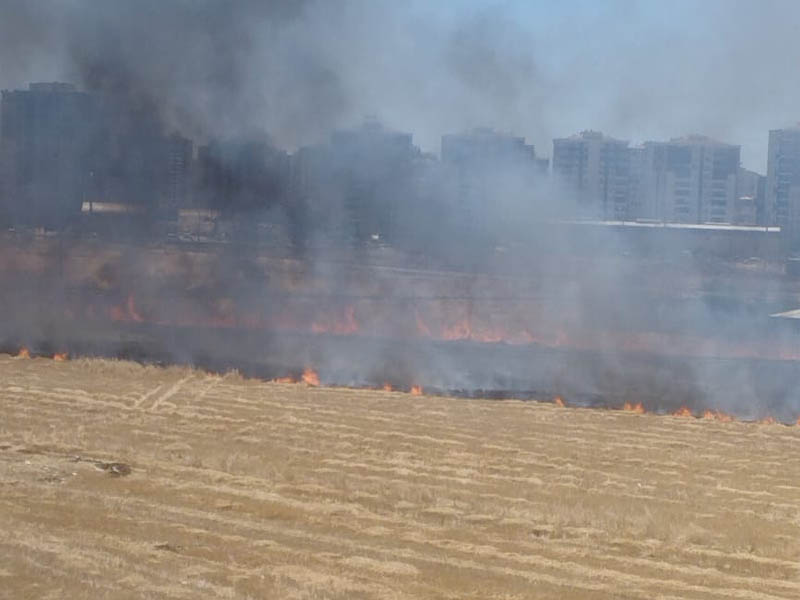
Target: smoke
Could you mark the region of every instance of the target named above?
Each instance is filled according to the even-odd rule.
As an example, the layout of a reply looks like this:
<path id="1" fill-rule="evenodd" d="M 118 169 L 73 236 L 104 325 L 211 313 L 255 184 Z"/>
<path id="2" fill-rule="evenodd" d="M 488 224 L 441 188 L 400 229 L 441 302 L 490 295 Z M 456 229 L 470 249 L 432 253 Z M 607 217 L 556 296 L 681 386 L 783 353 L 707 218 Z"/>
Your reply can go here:
<path id="1" fill-rule="evenodd" d="M 30 80 L 60 79 L 78 82 L 87 88 L 125 92 L 136 102 L 153 104 L 167 123 L 191 137 L 227 136 L 253 132 L 269 133 L 279 145 L 292 149 L 324 138 L 331 129 L 374 115 L 395 128 L 414 132 L 423 150 L 438 151 L 440 135 L 477 126 L 489 126 L 527 136 L 547 156 L 553 139 L 586 128 L 600 129 L 625 140 L 664 139 L 698 131 L 743 146 L 744 165 L 764 171 L 767 130 L 798 121 L 796 102 L 800 88 L 791 74 L 798 47 L 793 26 L 800 9 L 795 2 L 673 2 L 666 5 L 629 1 L 605 2 L 602 7 L 576 0 L 556 7 L 533 6 L 526 2 L 466 1 L 450 4 L 371 2 L 366 0 L 242 1 L 234 5 L 206 0 L 92 2 L 88 0 L 64 0 L 46 4 L 14 0 L 0 2 L 0 86 L 18 87 Z"/>
<path id="2" fill-rule="evenodd" d="M 176 130 L 202 143 L 217 138 L 267 139 L 287 151 L 322 142 L 333 129 L 358 123 L 368 115 L 396 130 L 412 132 L 422 151 L 438 152 L 441 135 L 484 125 L 526 136 L 543 156 L 550 153 L 551 139 L 590 127 L 631 140 L 662 139 L 696 131 L 744 145 L 745 164 L 764 168 L 766 130 L 795 120 L 799 84 L 793 79 L 795 3 L 692 3 L 580 2 L 535 6 L 525 2 L 399 2 L 359 0 L 302 1 L 122 0 L 116 2 L 0 0 L 0 86 L 21 88 L 27 81 L 64 80 L 108 95 L 165 131 Z M 186 258 L 186 264 L 159 272 L 152 254 L 127 249 L 123 257 L 94 257 L 98 273 L 114 273 L 107 303 L 131 320 L 137 315 L 156 325 L 183 320 L 219 324 L 245 313 L 298 330 L 328 312 L 346 324 L 349 305 L 367 342 L 302 341 L 257 329 L 242 341 L 232 333 L 206 338 L 158 338 L 171 355 L 196 361 L 198 344 L 207 353 L 290 357 L 328 367 L 343 382 L 364 382 L 364 377 L 420 378 L 440 387 L 524 389 L 526 378 L 571 397 L 613 399 L 649 395 L 659 407 L 685 402 L 745 410 L 751 398 L 794 409 L 790 375 L 770 373 L 770 387 L 754 362 L 758 349 L 744 353 L 750 362 L 744 370 L 708 355 L 699 360 L 670 336 L 670 327 L 750 345 L 764 320 L 748 320 L 746 301 L 721 310 L 714 298 L 738 295 L 737 278 L 709 268 L 676 238 L 660 234 L 646 242 L 629 236 L 542 225 L 542 221 L 571 214 L 570 196 L 555 184 L 531 183 L 514 170 L 482 173 L 483 195 L 468 224 L 461 223 L 463 193 L 449 176 L 426 183 L 429 195 L 414 201 L 415 189 L 388 164 L 382 181 L 368 181 L 370 205 L 357 207 L 363 217 L 377 206 L 403 206 L 404 234 L 418 233 L 411 248 L 377 247 L 356 257 L 359 263 L 380 262 L 382 268 L 353 268 L 351 254 L 310 253 L 311 261 L 276 276 L 276 266 L 242 248 Z M 504 346 L 478 349 L 469 335 L 447 334 L 421 345 L 396 341 L 410 329 L 440 328 L 461 312 L 504 329 L 509 337 L 540 326 L 547 334 L 543 343 L 527 351 Z M 352 175 L 328 149 L 319 154 L 330 177 L 311 208 L 318 211 L 303 226 L 313 243 L 334 229 L 352 227 L 346 213 L 354 206 L 347 187 Z M 13 306 L 41 306 L 41 299 L 67 303 L 68 289 L 57 270 L 45 270 L 21 301 L 6 289 Z M 742 289 L 759 289 L 753 310 L 763 316 L 791 296 L 790 285 L 756 286 L 750 280 Z M 58 339 L 59 321 L 31 308 L 24 318 L 3 326 L 19 339 L 36 335 L 18 330 L 19 322 L 36 323 L 44 338 Z M 641 357 L 624 333 L 655 330 L 663 350 L 675 359 Z M 577 350 L 552 354 L 541 349 L 570 345 Z M 72 310 L 83 310 L 92 299 L 80 297 Z M 435 267 L 435 274 L 406 270 L 412 267 Z M 135 315 L 126 298 L 137 292 Z M 456 292 L 441 283 L 456 280 Z"/>

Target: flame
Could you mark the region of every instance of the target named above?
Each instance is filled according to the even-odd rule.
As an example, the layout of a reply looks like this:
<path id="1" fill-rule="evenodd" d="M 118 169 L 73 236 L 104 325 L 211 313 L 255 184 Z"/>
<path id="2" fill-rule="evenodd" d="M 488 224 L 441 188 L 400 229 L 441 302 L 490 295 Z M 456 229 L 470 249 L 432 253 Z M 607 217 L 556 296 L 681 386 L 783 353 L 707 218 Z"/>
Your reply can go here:
<path id="1" fill-rule="evenodd" d="M 690 409 L 685 406 L 683 406 L 671 414 L 673 414 L 673 416 L 682 417 L 692 417 L 694 416 Z"/>
<path id="2" fill-rule="evenodd" d="M 425 337 L 433 337 L 431 332 L 429 328 L 422 318 L 418 310 L 415 310 L 415 315 L 417 330 L 418 335 Z"/>
<path id="3" fill-rule="evenodd" d="M 470 324 L 467 319 L 459 321 L 452 325 L 444 327 L 441 336 L 443 340 L 452 341 L 463 340 L 472 338 L 472 333 Z"/>
<path id="4" fill-rule="evenodd" d="M 68 353 L 64 352 L 60 352 L 62 353 L 56 353 L 52 356 L 54 361 L 62 362 L 68 360 Z"/>
<path id="5" fill-rule="evenodd" d="M 389 392 L 395 391 L 393 389 L 393 387 L 390 383 L 386 382 L 385 382 L 382 387 L 383 390 Z"/>
<path id="6" fill-rule="evenodd" d="M 716 411 L 706 410 L 703 414 L 703 419 L 710 420 L 715 420 L 721 422 L 732 422 L 735 420 L 733 416 L 720 411 Z"/>
<path id="7" fill-rule="evenodd" d="M 553 400 L 553 402 L 556 406 L 564 408 L 566 405 L 564 401 L 560 396 L 556 396 Z"/>
<path id="8" fill-rule="evenodd" d="M 311 326 L 312 333 L 330 333 L 342 335 L 358 333 L 360 328 L 355 316 L 355 307 L 351 305 L 344 310 L 343 319 L 337 316 L 331 317 L 327 316 L 319 320 L 314 321 Z"/>
<path id="9" fill-rule="evenodd" d="M 133 293 L 129 293 L 127 300 L 127 307 L 128 313 L 131 319 L 136 322 L 142 322 L 144 319 L 138 312 L 136 308 Z"/>
<path id="10" fill-rule="evenodd" d="M 777 423 L 776 419 L 770 415 L 759 420 L 758 423 L 764 425 L 772 425 Z"/>
<path id="11" fill-rule="evenodd" d="M 297 383 L 297 379 L 293 377 L 289 376 L 287 377 L 280 377 L 274 378 L 270 381 L 274 383 L 288 384 L 292 384 Z"/>
<path id="12" fill-rule="evenodd" d="M 636 404 L 631 404 L 630 402 L 626 402 L 623 407 L 624 411 L 632 412 L 636 414 L 643 414 L 646 412 L 644 408 L 642 403 L 640 402 Z"/>
<path id="13" fill-rule="evenodd" d="M 423 390 L 422 386 L 418 385 L 413 385 L 410 390 L 411 395 L 418 396 L 424 395 L 423 394 Z"/>
<path id="14" fill-rule="evenodd" d="M 114 321 L 126 321 L 143 322 L 144 318 L 137 310 L 133 293 L 130 293 L 124 305 L 116 305 L 109 308 L 108 311 L 109 317 Z"/>
<path id="15" fill-rule="evenodd" d="M 302 375 L 302 381 L 309 386 L 320 386 L 320 380 L 317 372 L 307 366 Z"/>
<path id="16" fill-rule="evenodd" d="M 16 354 L 16 358 L 22 358 L 26 359 L 31 358 L 31 356 L 29 350 L 25 347 L 21 347 L 17 355 Z"/>

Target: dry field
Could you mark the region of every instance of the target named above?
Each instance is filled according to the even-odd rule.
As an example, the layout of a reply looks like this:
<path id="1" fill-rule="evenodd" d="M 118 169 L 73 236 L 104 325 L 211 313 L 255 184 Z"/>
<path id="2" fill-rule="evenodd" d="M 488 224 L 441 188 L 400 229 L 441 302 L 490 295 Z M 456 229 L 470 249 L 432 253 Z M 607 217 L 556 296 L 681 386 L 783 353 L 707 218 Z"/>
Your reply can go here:
<path id="1" fill-rule="evenodd" d="M 719 422 L 613 411 L 563 408 L 547 403 L 496 402 L 420 397 L 393 392 L 328 389 L 251 381 L 181 369 L 163 369 L 109 361 L 0 358 L 0 598 L 284 598 L 307 599 L 415 598 L 536 598 L 747 599 L 800 598 L 800 427 Z"/>

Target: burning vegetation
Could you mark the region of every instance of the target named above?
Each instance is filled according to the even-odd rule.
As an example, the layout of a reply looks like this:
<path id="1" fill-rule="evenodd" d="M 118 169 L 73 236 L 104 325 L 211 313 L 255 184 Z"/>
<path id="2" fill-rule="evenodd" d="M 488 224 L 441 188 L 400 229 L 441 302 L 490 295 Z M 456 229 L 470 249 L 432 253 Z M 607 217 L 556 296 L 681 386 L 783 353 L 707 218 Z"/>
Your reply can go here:
<path id="1" fill-rule="evenodd" d="M 584 288 L 580 304 L 565 298 L 563 288 L 542 289 L 541 282 L 554 280 L 552 273 L 521 274 L 400 268 L 400 263 L 366 266 L 363 261 L 312 263 L 260 254 L 253 256 L 227 255 L 228 248 L 134 247 L 104 245 L 89 247 L 79 241 L 65 249 L 40 239 L 32 252 L 6 240 L 6 262 L 0 262 L 0 276 L 12 283 L 1 291 L 6 306 L 14 306 L 18 319 L 3 326 L 4 347 L 17 351 L 20 341 L 34 353 L 64 359 L 71 355 L 122 356 L 157 362 L 187 362 L 215 370 L 238 369 L 255 376 L 285 383 L 343 385 L 436 394 L 534 399 L 549 398 L 557 405 L 615 406 L 621 398 L 631 398 L 622 408 L 630 412 L 669 412 L 692 417 L 691 405 L 703 418 L 725 421 L 731 413 L 748 419 L 768 413 L 783 422 L 796 419 L 798 410 L 782 399 L 790 387 L 778 384 L 788 377 L 774 368 L 789 369 L 794 358 L 791 339 L 778 332 L 767 341 L 760 331 L 757 336 L 684 330 L 674 333 L 648 330 L 647 315 L 628 310 L 623 327 L 615 320 L 601 286 Z M 735 385 L 739 365 L 744 365 L 752 382 L 764 379 L 764 391 Z M 585 265 L 575 257 L 573 281 L 590 280 L 594 262 Z M 48 285 L 61 290 L 57 309 L 38 290 Z M 583 317 L 587 302 L 607 317 L 588 324 Z M 718 395 L 700 391 L 700 382 L 709 376 L 719 388 Z M 639 303 L 655 298 L 644 286 Z M 733 405 L 725 399 L 752 392 Z M 730 376 L 712 371 L 730 364 Z M 747 406 L 752 397 L 765 405 Z"/>
<path id="2" fill-rule="evenodd" d="M 696 414 L 685 405 L 671 412 L 656 411 L 652 414 L 668 414 L 675 417 L 687 418 L 724 423 L 732 423 L 740 420 L 734 416 L 719 410 L 706 409 L 700 414 Z M 314 368 L 306 366 L 300 374 L 276 377 L 269 379 L 270 383 L 285 384 L 304 384 L 309 387 L 317 387 L 321 385 L 320 375 Z M 800 426 L 800 416 L 793 422 L 780 421 L 770 414 L 759 418 L 750 420 L 761 425 L 774 425 L 779 424 Z M 618 408 L 623 412 L 644 415 L 648 413 L 643 403 L 626 402 Z M 21 347 L 16 353 L 12 353 L 12 358 L 19 359 L 33 359 L 31 352 L 25 347 Z M 422 385 L 414 384 L 405 389 L 412 396 L 424 396 L 424 391 Z M 63 362 L 69 360 L 69 354 L 65 352 L 57 352 L 49 356 L 54 362 Z M 559 408 L 565 408 L 569 405 L 562 396 L 558 395 L 552 398 L 552 403 Z M 403 391 L 395 386 L 388 382 L 384 382 L 378 389 L 387 392 Z M 40 358 L 48 358 L 47 355 Z"/>

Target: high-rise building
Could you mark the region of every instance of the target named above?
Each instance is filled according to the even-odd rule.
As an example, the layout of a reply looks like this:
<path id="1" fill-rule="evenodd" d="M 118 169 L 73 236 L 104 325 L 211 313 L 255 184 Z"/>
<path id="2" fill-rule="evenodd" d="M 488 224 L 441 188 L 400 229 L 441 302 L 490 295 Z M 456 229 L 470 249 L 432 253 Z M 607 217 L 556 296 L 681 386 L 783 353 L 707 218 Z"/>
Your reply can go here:
<path id="1" fill-rule="evenodd" d="M 160 200 L 160 208 L 162 212 L 175 213 L 180 208 L 184 208 L 188 203 L 189 187 L 193 161 L 194 147 L 193 142 L 177 133 L 174 133 L 165 140 L 164 147 L 164 158 L 166 165 L 166 184 Z"/>
<path id="2" fill-rule="evenodd" d="M 32 83 L 27 90 L 3 91 L 0 106 L 0 152 L 3 156 L 6 211 L 12 222 L 58 227 L 79 213 L 87 192 L 97 153 L 96 141 L 100 128 L 97 96 L 77 91 L 74 86 L 62 83 Z"/>
<path id="3" fill-rule="evenodd" d="M 548 159 L 536 159 L 534 145 L 526 144 L 524 138 L 486 128 L 477 128 L 467 132 L 444 135 L 441 142 L 441 162 L 451 189 L 447 195 L 451 202 L 450 210 L 454 224 L 464 232 L 474 236 L 488 233 L 492 230 L 507 229 L 502 222 L 503 217 L 510 218 L 531 204 L 536 181 L 547 175 Z"/>
<path id="4" fill-rule="evenodd" d="M 739 171 L 740 147 L 719 142 L 704 136 L 693 135 L 664 142 L 648 142 L 644 143 L 640 179 L 641 209 L 639 217 L 679 223 L 733 223 L 737 192 L 737 176 Z"/>
<path id="5" fill-rule="evenodd" d="M 555 180 L 565 186 L 566 192 L 573 195 L 580 215 L 587 218 L 622 220 L 631 218 L 631 153 L 628 141 L 618 140 L 596 131 L 585 131 L 567 138 L 555 139 L 553 143 L 553 173 Z"/>
<path id="6" fill-rule="evenodd" d="M 629 149 L 630 169 L 628 199 L 629 197 L 627 216 L 629 220 L 642 219 L 654 219 L 653 211 L 650 210 L 646 203 L 645 182 L 646 184 L 645 171 L 646 152 L 644 148 L 640 146 Z"/>
<path id="7" fill-rule="evenodd" d="M 311 221 L 321 229 L 317 238 L 330 243 L 347 242 L 357 244 L 373 240 L 392 240 L 404 235 L 405 220 L 401 215 L 411 199 L 415 167 L 421 155 L 420 151 L 412 142 L 412 134 L 391 130 L 371 118 L 359 127 L 334 131 L 327 144 L 300 150 L 294 158 L 297 173 L 292 177 L 297 183 L 293 186 L 308 208 Z"/>
<path id="8" fill-rule="evenodd" d="M 498 132 L 488 128 L 477 128 L 467 132 L 442 136 L 441 149 L 441 158 L 443 162 L 455 164 L 468 164 L 472 166 L 489 163 L 493 164 L 518 163 L 534 168 L 535 153 L 534 146 L 526 144 L 524 138 Z"/>
<path id="9" fill-rule="evenodd" d="M 766 223 L 770 225 L 777 225 L 789 229 L 791 234 L 800 231 L 800 205 L 798 201 L 800 194 L 800 125 L 792 127 L 769 131 L 767 174 L 765 201 L 765 213 Z"/>
<path id="10" fill-rule="evenodd" d="M 766 225 L 765 206 L 766 176 L 740 167 L 737 177 L 737 188 L 734 213 L 732 223 L 742 225 Z"/>

